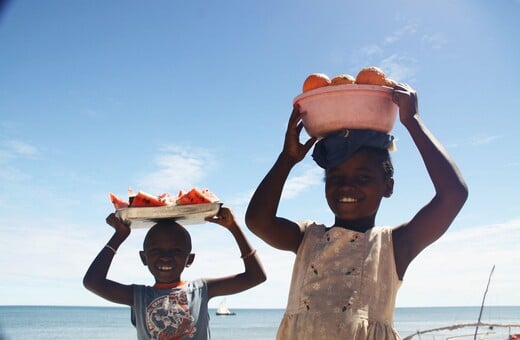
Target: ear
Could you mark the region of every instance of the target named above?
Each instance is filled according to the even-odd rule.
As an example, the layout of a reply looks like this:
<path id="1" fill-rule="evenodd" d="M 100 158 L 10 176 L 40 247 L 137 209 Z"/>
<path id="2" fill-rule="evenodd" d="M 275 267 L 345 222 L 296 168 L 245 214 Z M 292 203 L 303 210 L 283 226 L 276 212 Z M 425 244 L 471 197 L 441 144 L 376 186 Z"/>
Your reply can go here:
<path id="1" fill-rule="evenodd" d="M 139 253 L 141 260 L 143 264 L 143 265 L 147 266 L 145 253 L 142 249 Z"/>
<path id="2" fill-rule="evenodd" d="M 392 178 L 390 178 L 385 181 L 385 192 L 383 196 L 387 198 L 391 197 L 393 193 L 394 181 L 394 179 Z"/>
<path id="3" fill-rule="evenodd" d="M 195 256 L 195 254 L 194 253 L 190 253 L 187 258 L 185 266 L 186 268 L 192 266 L 190 265 L 194 262 Z"/>

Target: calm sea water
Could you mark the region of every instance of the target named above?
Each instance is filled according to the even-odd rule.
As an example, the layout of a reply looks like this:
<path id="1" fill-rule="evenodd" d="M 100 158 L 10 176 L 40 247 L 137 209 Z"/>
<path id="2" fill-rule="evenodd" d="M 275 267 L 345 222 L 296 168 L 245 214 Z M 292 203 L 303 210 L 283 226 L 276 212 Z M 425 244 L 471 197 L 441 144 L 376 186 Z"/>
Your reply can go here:
<path id="1" fill-rule="evenodd" d="M 129 308 L 123 307 L 68 307 L 46 306 L 0 306 L 0 339 L 5 340 L 32 339 L 136 339 L 135 330 L 129 320 Z M 218 316 L 211 310 L 211 326 L 212 338 L 216 340 L 239 340 L 244 339 L 261 340 L 274 339 L 277 327 L 283 313 L 283 309 L 235 309 L 236 316 Z M 395 326 L 403 338 L 417 331 L 464 323 L 474 323 L 478 319 L 479 307 L 434 307 L 432 308 L 397 308 L 395 315 Z M 518 307 L 485 307 L 481 321 L 487 323 L 520 324 L 520 306 Z M 482 326 L 480 330 L 489 335 L 484 339 L 507 339 L 508 330 L 497 328 L 490 330 Z M 443 333 L 435 336 L 435 339 L 446 339 L 456 335 L 467 335 L 466 339 L 473 339 L 474 328 Z M 414 336 L 414 339 L 434 339 L 431 335 Z M 512 333 L 520 333 L 520 328 L 512 329 Z"/>

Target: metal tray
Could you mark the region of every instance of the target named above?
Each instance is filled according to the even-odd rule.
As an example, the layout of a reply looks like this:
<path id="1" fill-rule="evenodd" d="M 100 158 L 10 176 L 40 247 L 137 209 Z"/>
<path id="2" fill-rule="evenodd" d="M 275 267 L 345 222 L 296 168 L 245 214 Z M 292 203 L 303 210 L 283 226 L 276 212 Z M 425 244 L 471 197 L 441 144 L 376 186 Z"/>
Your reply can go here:
<path id="1" fill-rule="evenodd" d="M 144 207 L 126 208 L 118 209 L 116 213 L 120 219 L 131 222 L 131 228 L 144 228 L 151 227 L 155 221 L 166 219 L 172 219 L 182 225 L 200 224 L 205 223 L 205 218 L 213 216 L 217 214 L 222 204 L 219 202 L 217 203 L 198 204 L 186 205 L 181 205 L 158 207 Z"/>

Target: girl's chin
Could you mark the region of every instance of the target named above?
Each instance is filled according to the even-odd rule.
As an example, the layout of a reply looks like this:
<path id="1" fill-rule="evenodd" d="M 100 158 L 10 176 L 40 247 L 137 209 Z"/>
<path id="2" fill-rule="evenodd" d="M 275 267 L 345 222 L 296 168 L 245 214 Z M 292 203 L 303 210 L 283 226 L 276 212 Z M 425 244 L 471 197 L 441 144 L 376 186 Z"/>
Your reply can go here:
<path id="1" fill-rule="evenodd" d="M 347 223 L 358 223 L 358 222 L 366 219 L 366 217 L 359 216 L 357 213 L 347 212 L 343 210 L 341 211 L 336 211 L 335 216 L 335 220 L 337 221 L 341 221 Z"/>

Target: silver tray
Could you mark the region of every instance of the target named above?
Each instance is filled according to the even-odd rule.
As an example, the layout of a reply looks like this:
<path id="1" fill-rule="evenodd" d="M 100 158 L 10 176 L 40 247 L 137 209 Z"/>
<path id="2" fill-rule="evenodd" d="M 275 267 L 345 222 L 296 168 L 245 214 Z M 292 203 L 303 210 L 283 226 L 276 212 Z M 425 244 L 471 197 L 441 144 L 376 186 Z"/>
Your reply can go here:
<path id="1" fill-rule="evenodd" d="M 133 207 L 117 209 L 116 213 L 120 219 L 131 222 L 131 228 L 145 228 L 150 227 L 157 221 L 165 219 L 172 219 L 181 225 L 200 224 L 205 223 L 205 218 L 208 217 L 215 216 L 218 212 L 222 204 L 219 202 L 217 203 L 198 204 L 169 206 L 159 207 Z"/>

